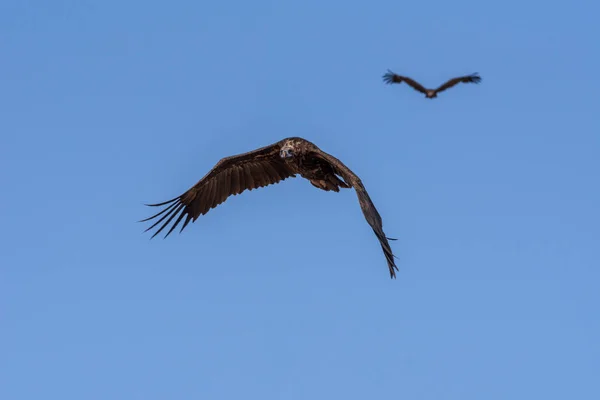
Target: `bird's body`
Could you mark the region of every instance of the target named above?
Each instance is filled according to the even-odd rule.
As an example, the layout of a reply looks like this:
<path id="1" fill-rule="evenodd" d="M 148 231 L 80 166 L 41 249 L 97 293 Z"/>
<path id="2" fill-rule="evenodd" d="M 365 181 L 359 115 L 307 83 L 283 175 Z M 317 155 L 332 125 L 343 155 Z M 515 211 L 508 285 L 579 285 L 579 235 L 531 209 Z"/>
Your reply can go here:
<path id="1" fill-rule="evenodd" d="M 186 215 L 181 232 L 190 221 L 194 221 L 198 218 L 225 201 L 231 195 L 277 183 L 297 174 L 310 181 L 312 185 L 322 190 L 339 192 L 341 188 L 349 188 L 354 187 L 364 216 L 378 238 L 386 258 L 391 277 L 395 278 L 396 267 L 388 240 L 383 231 L 381 218 L 360 179 L 338 159 L 320 149 L 310 141 L 297 137 L 290 137 L 268 146 L 250 152 L 221 159 L 214 168 L 191 188 L 180 196 L 160 204 L 149 204 L 149 206 L 166 206 L 165 209 L 142 221 L 147 221 L 165 214 L 146 230 L 151 229 L 166 219 L 153 237 L 163 230 L 178 214 L 179 216 L 165 236 L 169 235 Z"/>
<path id="2" fill-rule="evenodd" d="M 419 83 L 408 77 L 399 75 L 389 70 L 386 74 L 383 75 L 383 81 L 388 84 L 399 84 L 404 82 L 416 90 L 424 94 L 426 98 L 430 99 L 437 98 L 437 94 L 454 86 L 459 83 L 473 83 L 477 84 L 481 81 L 481 77 L 476 73 L 469 75 L 453 78 L 449 80 L 437 88 L 435 89 L 430 89 L 426 88 Z"/>
<path id="3" fill-rule="evenodd" d="M 435 90 L 427 89 L 426 93 L 425 94 L 426 98 L 430 98 L 430 99 L 438 97 L 437 96 L 437 92 Z"/>
<path id="4" fill-rule="evenodd" d="M 336 176 L 334 169 L 329 163 L 320 158 L 314 150 L 317 150 L 316 146 L 312 143 L 300 138 L 287 138 L 283 145 L 280 154 L 287 166 L 294 174 L 298 174 L 309 181 L 314 186 L 322 190 L 339 192 L 339 188 L 350 188 L 350 186 Z"/>

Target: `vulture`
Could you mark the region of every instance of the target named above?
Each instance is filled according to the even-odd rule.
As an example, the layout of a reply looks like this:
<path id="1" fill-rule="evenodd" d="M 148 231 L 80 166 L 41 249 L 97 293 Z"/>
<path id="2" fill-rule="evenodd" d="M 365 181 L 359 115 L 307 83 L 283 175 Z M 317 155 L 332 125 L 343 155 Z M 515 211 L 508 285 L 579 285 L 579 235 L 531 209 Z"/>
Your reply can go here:
<path id="1" fill-rule="evenodd" d="M 289 137 L 270 145 L 245 153 L 223 158 L 201 179 L 183 194 L 170 200 L 156 204 L 145 204 L 151 207 L 165 206 L 163 210 L 139 222 L 149 221 L 162 215 L 153 225 L 147 228 L 145 232 L 161 224 L 152 237 L 157 235 L 177 217 L 164 237 L 168 236 L 185 217 L 179 233 L 192 221 L 205 214 L 211 209 L 226 201 L 229 196 L 236 195 L 246 191 L 278 183 L 288 178 L 294 178 L 297 174 L 306 179 L 315 187 L 321 190 L 339 192 L 341 188 L 354 188 L 365 219 L 371 227 L 379 241 L 386 259 L 391 279 L 397 277 L 394 270 L 398 270 L 388 239 L 397 240 L 386 236 L 382 227 L 382 218 L 375 207 L 359 177 L 338 159 L 320 149 L 309 141 L 299 137 Z"/>
<path id="2" fill-rule="evenodd" d="M 440 86 L 436 89 L 428 89 L 412 79 L 408 77 L 398 75 L 388 69 L 387 73 L 383 75 L 383 79 L 386 84 L 400 83 L 405 82 L 414 89 L 424 94 L 426 98 L 432 99 L 437 97 L 437 94 L 456 85 L 461 82 L 464 83 L 473 83 L 477 84 L 481 81 L 481 77 L 476 73 L 464 76 L 452 78 Z"/>

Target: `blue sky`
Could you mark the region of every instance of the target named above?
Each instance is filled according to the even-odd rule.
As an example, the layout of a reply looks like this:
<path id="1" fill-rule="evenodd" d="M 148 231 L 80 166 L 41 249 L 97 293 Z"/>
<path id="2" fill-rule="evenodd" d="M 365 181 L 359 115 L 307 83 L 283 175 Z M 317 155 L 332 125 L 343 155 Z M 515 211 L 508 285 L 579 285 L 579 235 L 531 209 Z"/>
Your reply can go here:
<path id="1" fill-rule="evenodd" d="M 600 162 L 598 4 L 591 2 L 402 2 L 398 1 L 206 2 L 4 0 L 0 5 L 0 158 L 2 229 L 0 233 L 1 374 L 0 398 L 9 400 L 94 399 L 447 399 L 600 399 L 597 377 L 600 369 L 599 265 L 600 255 Z M 221 158 L 266 145 L 289 136 L 302 136 L 344 161 L 362 179 L 381 214 L 399 264 L 398 280 L 390 280 L 379 244 L 363 218 L 354 191 L 322 192 L 300 178 L 234 197 L 165 241 L 142 233 L 147 225 L 135 223 L 153 211 L 142 204 L 167 200 L 187 190 Z M 404 86 L 384 86 L 380 76 L 389 68 L 433 87 L 452 76 L 480 72 L 482 85 L 459 85 L 432 101 Z"/>

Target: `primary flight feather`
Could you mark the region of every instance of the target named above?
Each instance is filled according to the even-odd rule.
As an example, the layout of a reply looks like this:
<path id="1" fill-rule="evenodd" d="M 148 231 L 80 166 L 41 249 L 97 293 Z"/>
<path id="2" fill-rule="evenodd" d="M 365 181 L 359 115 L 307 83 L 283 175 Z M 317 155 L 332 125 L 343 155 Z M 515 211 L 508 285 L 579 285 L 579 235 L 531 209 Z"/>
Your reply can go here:
<path id="1" fill-rule="evenodd" d="M 428 89 L 424 87 L 419 83 L 408 77 L 399 75 L 389 70 L 383 76 L 383 81 L 387 84 L 399 84 L 404 82 L 416 90 L 424 94 L 426 98 L 432 99 L 437 97 L 437 94 L 454 86 L 459 83 L 473 83 L 477 84 L 481 81 L 481 77 L 476 73 L 464 76 L 452 78 L 440 86 L 436 89 Z"/>
<path id="2" fill-rule="evenodd" d="M 221 159 L 202 179 L 180 196 L 158 204 L 148 204 L 149 207 L 166 206 L 163 210 L 152 216 L 141 221 L 149 221 L 162 215 L 147 231 L 162 223 L 152 237 L 156 236 L 177 217 L 167 232 L 165 238 L 184 220 L 180 232 L 192 221 L 205 214 L 211 209 L 226 201 L 229 196 L 239 194 L 246 190 L 250 190 L 277 183 L 298 174 L 309 181 L 312 185 L 322 190 L 339 192 L 341 188 L 354 187 L 364 216 L 378 238 L 385 256 L 391 277 L 396 278 L 394 270 L 398 270 L 388 240 L 396 240 L 385 236 L 382 226 L 382 220 L 360 179 L 338 159 L 323 151 L 307 140 L 297 137 L 290 137 L 268 146 L 249 152 Z"/>

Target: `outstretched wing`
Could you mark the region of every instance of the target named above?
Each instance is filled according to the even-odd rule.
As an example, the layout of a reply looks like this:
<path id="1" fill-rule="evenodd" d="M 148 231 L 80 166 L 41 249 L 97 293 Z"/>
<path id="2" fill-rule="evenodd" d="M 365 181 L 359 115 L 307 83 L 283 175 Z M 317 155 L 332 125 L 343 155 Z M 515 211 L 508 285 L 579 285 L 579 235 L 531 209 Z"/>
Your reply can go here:
<path id="1" fill-rule="evenodd" d="M 355 174 L 338 159 L 333 156 L 318 149 L 314 150 L 316 155 L 329 163 L 332 167 L 336 174 L 340 176 L 355 189 L 363 215 L 373 230 L 380 243 L 387 261 L 391 278 L 396 278 L 395 270 L 399 270 L 394 261 L 394 256 L 390 246 L 388 240 L 397 240 L 392 238 L 386 237 L 382 227 L 382 219 L 375 206 L 369 196 L 359 177 Z"/>
<path id="2" fill-rule="evenodd" d="M 398 75 L 394 73 L 388 69 L 387 73 L 383 75 L 383 81 L 387 84 L 400 83 L 405 82 L 414 89 L 420 92 L 425 94 L 427 93 L 427 89 L 417 82 L 412 79 L 408 77 Z"/>
<path id="3" fill-rule="evenodd" d="M 139 222 L 143 222 L 164 215 L 145 231 L 150 230 L 165 220 L 161 227 L 154 233 L 153 237 L 160 233 L 178 214 L 179 216 L 165 236 L 165 239 L 186 216 L 180 232 L 185 228 L 190 221 L 194 221 L 198 218 L 225 201 L 229 196 L 239 194 L 246 190 L 250 190 L 277 183 L 289 177 L 295 176 L 278 155 L 281 142 L 246 153 L 221 159 L 201 180 L 183 194 L 173 199 L 157 204 L 146 204 L 151 207 L 166 206 L 166 208 L 154 215 Z"/>
<path id="4" fill-rule="evenodd" d="M 451 79 L 436 89 L 436 94 L 452 87 L 461 82 L 464 83 L 473 83 L 477 84 L 481 81 L 481 77 L 476 73 L 470 75 L 458 77 Z"/>

